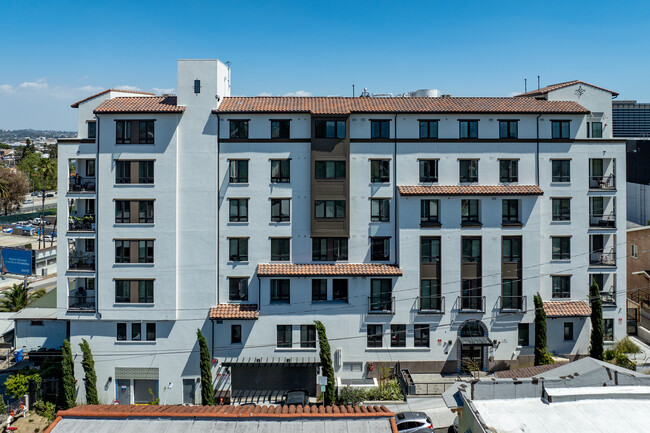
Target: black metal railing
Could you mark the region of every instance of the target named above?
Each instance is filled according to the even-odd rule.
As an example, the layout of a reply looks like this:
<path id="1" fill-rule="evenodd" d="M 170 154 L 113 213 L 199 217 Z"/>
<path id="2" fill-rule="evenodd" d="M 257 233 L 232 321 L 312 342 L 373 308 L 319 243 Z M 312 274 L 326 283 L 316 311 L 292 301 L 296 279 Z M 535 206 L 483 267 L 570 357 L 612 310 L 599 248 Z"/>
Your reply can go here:
<path id="1" fill-rule="evenodd" d="M 69 231 L 95 231 L 95 215 L 85 215 L 82 217 L 75 217 L 73 216 L 69 217 Z"/>
<path id="2" fill-rule="evenodd" d="M 616 293 L 614 289 L 611 289 L 607 291 L 601 291 L 600 293 L 602 304 L 605 306 L 616 306 Z"/>
<path id="3" fill-rule="evenodd" d="M 499 305 L 501 311 L 526 311 L 526 306 L 527 300 L 526 296 L 500 296 L 498 300 Z"/>
<path id="4" fill-rule="evenodd" d="M 457 300 L 459 309 L 462 312 L 485 312 L 485 296 L 459 296 Z"/>
<path id="5" fill-rule="evenodd" d="M 75 295 L 68 295 L 68 311 L 87 312 L 95 312 L 95 295 L 81 295 L 77 294 Z"/>
<path id="6" fill-rule="evenodd" d="M 418 304 L 418 309 L 419 313 L 428 314 L 437 314 L 444 313 L 445 309 L 445 300 L 444 296 L 422 296 L 417 298 Z"/>
<path id="7" fill-rule="evenodd" d="M 595 176 L 589 176 L 589 187 L 592 189 L 599 189 L 612 190 L 616 188 L 615 179 L 615 174 L 607 174 L 609 175 Z"/>
<path id="8" fill-rule="evenodd" d="M 612 212 L 608 214 L 590 214 L 589 223 L 590 227 L 615 228 L 616 222 L 616 213 Z"/>
<path id="9" fill-rule="evenodd" d="M 614 251 L 607 252 L 599 251 L 590 251 L 590 265 L 603 266 L 616 266 L 616 256 Z"/>
<path id="10" fill-rule="evenodd" d="M 69 179 L 69 192 L 94 192 L 96 187 L 96 181 L 95 177 L 70 176 Z"/>
<path id="11" fill-rule="evenodd" d="M 69 257 L 69 269 L 74 270 L 95 270 L 95 252 L 91 253 L 71 253 Z"/>
<path id="12" fill-rule="evenodd" d="M 395 314 L 395 297 L 372 297 L 368 296 L 369 313 L 374 314 Z"/>

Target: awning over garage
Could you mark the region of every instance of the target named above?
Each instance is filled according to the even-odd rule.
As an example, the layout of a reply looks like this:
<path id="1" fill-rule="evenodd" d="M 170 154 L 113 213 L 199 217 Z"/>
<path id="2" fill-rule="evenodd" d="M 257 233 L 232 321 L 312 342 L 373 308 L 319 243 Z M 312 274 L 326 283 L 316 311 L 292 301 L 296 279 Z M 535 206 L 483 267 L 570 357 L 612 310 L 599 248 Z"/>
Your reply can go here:
<path id="1" fill-rule="evenodd" d="M 489 338 L 485 336 L 480 336 L 464 337 L 462 336 L 458 338 L 461 345 L 487 346 L 492 346 L 493 342 Z"/>
<path id="2" fill-rule="evenodd" d="M 321 363 L 319 357 L 262 357 L 258 358 L 252 357 L 240 357 L 238 358 L 226 358 L 222 363 L 223 366 L 230 367 L 234 366 L 245 367 L 266 367 L 270 366 L 285 367 L 312 366 L 319 366 Z"/>

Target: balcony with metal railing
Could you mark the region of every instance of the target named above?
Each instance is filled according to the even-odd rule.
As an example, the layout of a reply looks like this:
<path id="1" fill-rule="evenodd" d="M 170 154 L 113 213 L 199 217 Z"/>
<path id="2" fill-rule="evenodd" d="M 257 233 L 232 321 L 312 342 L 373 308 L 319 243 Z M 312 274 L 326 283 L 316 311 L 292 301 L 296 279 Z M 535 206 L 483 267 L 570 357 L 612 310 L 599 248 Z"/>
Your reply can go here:
<path id="1" fill-rule="evenodd" d="M 395 297 L 374 297 L 368 296 L 368 314 L 395 314 Z"/>
<path id="2" fill-rule="evenodd" d="M 463 313 L 470 313 L 481 312 L 481 313 L 485 312 L 485 296 L 459 296 L 457 299 L 457 303 L 459 311 Z"/>
<path id="3" fill-rule="evenodd" d="M 423 314 L 444 314 L 445 310 L 445 300 L 444 296 L 421 296 L 417 298 L 418 313 Z"/>
<path id="4" fill-rule="evenodd" d="M 77 174 L 69 177 L 69 192 L 73 192 L 78 193 L 78 192 L 89 193 L 94 193 L 96 188 L 96 177 L 83 177 Z"/>
<path id="5" fill-rule="evenodd" d="M 95 271 L 95 252 L 71 252 L 69 256 L 68 268 L 69 270 L 86 271 Z"/>
<path id="6" fill-rule="evenodd" d="M 595 190 L 616 190 L 616 160 L 613 158 L 594 158 L 589 160 L 589 188 Z"/>
<path id="7" fill-rule="evenodd" d="M 498 300 L 498 304 L 501 312 L 525 312 L 527 308 L 527 300 L 526 296 L 499 296 Z"/>
<path id="8" fill-rule="evenodd" d="M 68 312 L 96 312 L 95 302 L 95 298 L 94 291 L 89 291 L 86 295 L 77 294 L 80 292 L 70 292 L 73 293 L 78 293 L 74 295 L 70 294 L 68 297 Z"/>
<path id="9" fill-rule="evenodd" d="M 589 255 L 590 261 L 590 265 L 593 266 L 616 267 L 616 255 L 614 249 L 604 251 L 602 250 L 592 250 Z"/>
<path id="10" fill-rule="evenodd" d="M 602 213 L 590 214 L 589 217 L 589 228 L 603 228 L 607 229 L 616 228 L 616 216 L 615 212 L 611 212 L 606 214 Z"/>
<path id="11" fill-rule="evenodd" d="M 69 226 L 68 230 L 71 232 L 95 232 L 95 215 L 84 215 L 80 216 L 69 216 Z"/>

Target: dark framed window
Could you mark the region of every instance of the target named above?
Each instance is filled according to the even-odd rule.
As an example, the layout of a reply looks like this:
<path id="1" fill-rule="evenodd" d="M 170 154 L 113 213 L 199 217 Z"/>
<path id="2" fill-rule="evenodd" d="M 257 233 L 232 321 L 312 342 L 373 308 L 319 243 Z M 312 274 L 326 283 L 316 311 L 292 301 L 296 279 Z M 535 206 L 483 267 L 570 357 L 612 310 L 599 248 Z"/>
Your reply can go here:
<path id="1" fill-rule="evenodd" d="M 248 238 L 229 238 L 229 261 L 248 261 Z"/>
<path id="2" fill-rule="evenodd" d="M 280 159 L 278 160 L 271 160 L 271 183 L 290 183 L 290 159 Z"/>
<path id="3" fill-rule="evenodd" d="M 139 214 L 138 223 L 154 223 L 154 200 L 142 200 L 138 202 L 139 210 Z"/>
<path id="4" fill-rule="evenodd" d="M 292 348 L 292 325 L 277 325 L 277 333 L 276 346 L 279 348 Z"/>
<path id="5" fill-rule="evenodd" d="M 479 161 L 474 159 L 475 160 L 459 160 L 459 182 L 464 183 L 478 182 L 478 165 Z"/>
<path id="6" fill-rule="evenodd" d="M 607 318 L 603 319 L 603 340 L 606 341 L 615 341 L 614 338 L 614 319 L 605 319 Z"/>
<path id="7" fill-rule="evenodd" d="M 481 238 L 469 237 L 462 237 L 462 263 L 481 263 Z"/>
<path id="8" fill-rule="evenodd" d="M 421 263 L 440 263 L 440 237 L 420 237 L 420 257 Z"/>
<path id="9" fill-rule="evenodd" d="M 89 121 L 87 124 L 87 130 L 88 138 L 96 138 L 96 121 Z"/>
<path id="10" fill-rule="evenodd" d="M 239 324 L 235 324 L 231 325 L 231 344 L 239 344 L 242 342 L 242 338 L 241 325 Z"/>
<path id="11" fill-rule="evenodd" d="M 327 261 L 348 260 L 348 238 L 312 238 L 312 260 L 317 261 Z"/>
<path id="12" fill-rule="evenodd" d="M 345 218 L 346 212 L 346 200 L 314 200 L 315 212 L 315 218 Z"/>
<path id="13" fill-rule="evenodd" d="M 502 223 L 517 223 L 520 221 L 519 216 L 519 199 L 502 199 Z"/>
<path id="14" fill-rule="evenodd" d="M 464 139 L 462 138 L 469 139 L 478 139 L 478 120 L 459 120 L 459 138 Z"/>
<path id="15" fill-rule="evenodd" d="M 371 138 L 373 139 L 390 138 L 390 120 L 371 120 Z"/>
<path id="16" fill-rule="evenodd" d="M 138 303 L 154 303 L 154 280 L 138 280 Z"/>
<path id="17" fill-rule="evenodd" d="M 229 301 L 248 301 L 248 278 L 238 277 L 229 277 Z"/>
<path id="18" fill-rule="evenodd" d="M 130 263 L 131 259 L 130 258 L 130 248 L 131 240 L 115 240 L 115 263 Z"/>
<path id="19" fill-rule="evenodd" d="M 290 279 L 272 279 L 270 282 L 270 298 L 271 302 L 276 303 L 290 303 Z"/>
<path id="20" fill-rule="evenodd" d="M 566 260 L 570 259 L 570 237 L 565 236 L 563 237 L 552 237 L 552 260 Z"/>
<path id="21" fill-rule="evenodd" d="M 229 129 L 231 139 L 248 139 L 248 134 L 249 120 L 230 120 L 229 123 L 230 128 Z"/>
<path id="22" fill-rule="evenodd" d="M 383 332 L 382 325 L 367 324 L 367 347 L 372 348 L 381 348 L 382 346 Z"/>
<path id="23" fill-rule="evenodd" d="M 290 238 L 271 238 L 271 261 L 290 261 Z"/>
<path id="24" fill-rule="evenodd" d="M 139 167 L 139 180 L 138 178 L 140 184 L 154 184 L 154 161 L 150 160 L 146 161 L 139 161 L 138 165 Z"/>
<path id="25" fill-rule="evenodd" d="M 115 200 L 115 223 L 130 223 L 130 201 L 126 200 Z"/>
<path id="26" fill-rule="evenodd" d="M 552 276 L 552 298 L 571 298 L 571 290 L 570 286 L 571 278 L 570 276 Z"/>
<path id="27" fill-rule="evenodd" d="M 229 183 L 248 183 L 248 160 L 229 160 L 229 172 L 230 176 Z"/>
<path id="28" fill-rule="evenodd" d="M 137 240 L 138 250 L 138 263 L 154 263 L 154 240 Z"/>
<path id="29" fill-rule="evenodd" d="M 117 329 L 116 336 L 118 341 L 125 341 L 127 338 L 127 324 L 125 323 L 117 323 Z"/>
<path id="30" fill-rule="evenodd" d="M 507 310 L 523 310 L 523 303 L 521 283 L 518 279 L 508 278 L 504 278 L 502 281 L 502 299 L 501 308 Z"/>
<path id="31" fill-rule="evenodd" d="M 329 121 L 321 120 L 314 121 L 315 133 L 316 138 L 337 138 L 341 139 L 346 137 L 346 122 L 343 120 L 327 120 Z"/>
<path id="32" fill-rule="evenodd" d="M 574 332 L 573 323 L 571 322 L 564 322 L 564 341 L 573 341 L 574 339 Z"/>
<path id="33" fill-rule="evenodd" d="M 552 182 L 565 183 L 570 182 L 570 160 L 551 160 L 552 168 Z"/>
<path id="34" fill-rule="evenodd" d="M 392 311 L 392 280 L 388 279 L 371 279 L 370 311 L 381 312 Z"/>
<path id="35" fill-rule="evenodd" d="M 463 279 L 461 283 L 462 287 L 461 308 L 467 310 L 483 310 L 482 287 L 482 283 L 480 278 L 471 278 L 469 279 Z"/>
<path id="36" fill-rule="evenodd" d="M 521 261 L 522 253 L 522 242 L 521 237 L 518 236 L 514 237 L 503 237 L 502 242 L 502 262 L 507 263 L 517 263 Z"/>
<path id="37" fill-rule="evenodd" d="M 502 139 L 514 138 L 518 138 L 518 120 L 499 120 L 499 138 Z"/>
<path id="38" fill-rule="evenodd" d="M 139 144 L 154 144 L 154 126 L 155 122 L 152 120 L 146 120 L 142 121 L 139 121 Z"/>
<path id="39" fill-rule="evenodd" d="M 146 326 L 146 340 L 149 341 L 155 341 L 156 339 L 156 323 L 147 323 Z"/>
<path id="40" fill-rule="evenodd" d="M 346 176 L 346 161 L 315 161 L 315 179 L 344 179 Z"/>
<path id="41" fill-rule="evenodd" d="M 551 120 L 552 132 L 552 138 L 555 139 L 569 138 L 570 134 L 570 121 L 566 120 Z"/>
<path id="42" fill-rule="evenodd" d="M 423 139 L 424 138 L 438 138 L 438 120 L 419 120 L 419 138 Z"/>
<path id="43" fill-rule="evenodd" d="M 430 199 L 426 199 L 421 201 L 421 223 L 439 223 L 439 199 L 428 200 Z"/>
<path id="44" fill-rule="evenodd" d="M 479 214 L 479 199 L 462 199 L 461 202 L 461 223 L 480 223 Z"/>
<path id="45" fill-rule="evenodd" d="M 348 279 L 333 279 L 333 294 L 332 299 L 336 301 L 348 301 Z"/>
<path id="46" fill-rule="evenodd" d="M 442 302 L 440 281 L 436 279 L 422 279 L 420 283 L 420 310 L 427 310 L 442 311 Z"/>
<path id="47" fill-rule="evenodd" d="M 431 160 L 419 160 L 419 179 L 420 183 L 433 183 L 438 182 L 438 159 L 433 159 Z"/>
<path id="48" fill-rule="evenodd" d="M 400 324 L 391 325 L 391 347 L 406 347 L 406 325 Z"/>
<path id="49" fill-rule="evenodd" d="M 271 139 L 290 139 L 290 120 L 271 120 Z"/>
<path id="50" fill-rule="evenodd" d="M 312 279 L 312 302 L 317 301 L 327 301 L 327 279 Z"/>
<path id="51" fill-rule="evenodd" d="M 117 160 L 116 163 L 116 184 L 127 184 L 131 183 L 131 161 L 121 161 Z"/>
<path id="52" fill-rule="evenodd" d="M 505 183 L 509 183 L 518 182 L 518 160 L 499 159 L 500 173 L 500 182 Z"/>
<path id="53" fill-rule="evenodd" d="M 116 144 L 131 144 L 131 129 L 132 121 L 128 120 L 117 120 L 116 123 Z"/>
<path id="54" fill-rule="evenodd" d="M 528 323 L 519 323 L 518 326 L 518 346 L 525 347 L 529 346 L 530 344 L 529 331 L 530 327 Z"/>
<path id="55" fill-rule="evenodd" d="M 591 122 L 588 126 L 587 131 L 588 135 L 588 138 L 602 138 L 602 132 L 603 128 L 602 126 L 602 122 Z"/>
<path id="56" fill-rule="evenodd" d="M 130 290 L 130 280 L 115 280 L 115 303 L 131 303 Z"/>
<path id="57" fill-rule="evenodd" d="M 414 347 L 430 347 L 430 331 L 429 324 L 414 324 Z"/>
<path id="58" fill-rule="evenodd" d="M 248 199 L 245 199 L 229 199 L 229 222 L 248 222 Z"/>
<path id="59" fill-rule="evenodd" d="M 131 340 L 136 341 L 140 341 L 142 338 L 142 324 L 140 323 L 132 323 L 131 326 L 132 331 L 131 336 Z"/>
<path id="60" fill-rule="evenodd" d="M 95 160 L 93 159 L 87 159 L 89 160 L 85 160 L 85 164 L 86 174 L 87 177 L 95 177 Z"/>
<path id="61" fill-rule="evenodd" d="M 316 330 L 315 325 L 300 325 L 300 348 L 316 348 Z"/>
<path id="62" fill-rule="evenodd" d="M 271 199 L 271 222 L 286 222 L 290 221 L 290 199 Z"/>
<path id="63" fill-rule="evenodd" d="M 380 199 L 371 199 L 371 222 L 388 222 L 390 218 L 390 199 L 384 198 Z"/>
<path id="64" fill-rule="evenodd" d="M 385 183 L 390 181 L 390 160 L 371 160 L 371 183 Z"/>
<path id="65" fill-rule="evenodd" d="M 570 198 L 552 198 L 552 221 L 570 221 Z"/>
<path id="66" fill-rule="evenodd" d="M 376 261 L 388 261 L 390 258 L 390 237 L 370 237 L 371 245 L 371 260 Z"/>
<path id="67" fill-rule="evenodd" d="M 196 79 L 195 81 L 194 79 L 194 83 L 193 85 L 194 89 L 194 93 L 196 94 L 200 93 L 200 91 L 201 85 L 200 80 Z"/>

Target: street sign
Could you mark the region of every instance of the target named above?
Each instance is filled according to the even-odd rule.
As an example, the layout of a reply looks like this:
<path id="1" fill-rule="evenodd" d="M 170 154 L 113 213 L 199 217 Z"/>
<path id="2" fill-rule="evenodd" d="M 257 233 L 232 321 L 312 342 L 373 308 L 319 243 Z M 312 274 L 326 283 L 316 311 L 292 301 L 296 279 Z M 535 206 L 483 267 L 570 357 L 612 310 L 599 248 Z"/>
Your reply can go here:
<path id="1" fill-rule="evenodd" d="M 322 386 L 326 386 L 328 381 L 327 377 L 325 376 L 318 375 L 317 378 L 317 384 Z"/>
<path id="2" fill-rule="evenodd" d="M 326 389 L 326 385 L 321 385 L 321 392 L 322 392 L 324 393 Z"/>

